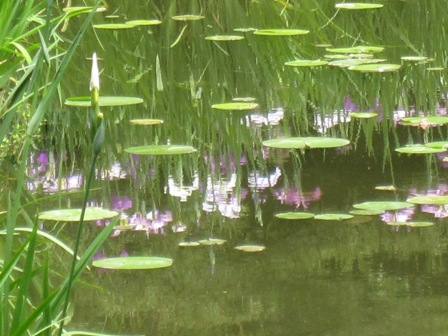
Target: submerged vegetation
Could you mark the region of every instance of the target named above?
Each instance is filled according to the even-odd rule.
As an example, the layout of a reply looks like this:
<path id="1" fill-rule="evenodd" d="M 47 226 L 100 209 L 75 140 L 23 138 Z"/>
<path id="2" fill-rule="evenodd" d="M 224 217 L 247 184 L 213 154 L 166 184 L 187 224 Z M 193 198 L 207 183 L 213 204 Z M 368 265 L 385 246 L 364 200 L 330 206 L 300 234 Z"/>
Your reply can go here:
<path id="1" fill-rule="evenodd" d="M 0 3 L 0 17 L 4 23 L 0 35 L 0 85 L 2 190 L 0 219 L 2 223 L 0 334 L 5 335 L 100 335 L 93 332 L 68 331 L 88 324 L 88 329 L 115 333 L 210 334 L 222 329 L 223 334 L 272 334 L 285 324 L 285 332 L 347 334 L 348 326 L 333 333 L 338 324 L 328 301 L 309 297 L 296 283 L 322 293 L 311 280 L 354 275 L 375 291 L 369 298 L 378 307 L 386 304 L 394 308 L 394 301 L 381 293 L 405 291 L 411 296 L 422 291 L 411 292 L 413 275 L 396 275 L 391 266 L 413 258 L 431 266 L 447 255 L 448 243 L 442 229 L 448 214 L 447 188 L 443 172 L 447 163 L 446 71 L 448 54 L 442 43 L 448 23 L 446 2 L 421 0 L 371 3 L 338 3 L 313 0 L 261 1 L 86 1 L 83 7 L 70 7 L 70 1 L 7 0 Z M 363 311 L 364 304 L 354 282 L 348 288 L 359 301 L 351 302 L 337 294 L 350 313 Z M 311 307 L 318 300 L 328 316 L 322 330 Z M 291 311 L 313 325 L 290 325 Z M 403 276 L 409 283 L 394 286 L 386 281 Z M 445 265 L 428 273 L 447 273 Z M 340 290 L 329 284 L 328 297 Z M 85 314 L 76 308 L 81 305 L 90 309 Z M 375 334 L 383 332 L 374 324 Z"/>

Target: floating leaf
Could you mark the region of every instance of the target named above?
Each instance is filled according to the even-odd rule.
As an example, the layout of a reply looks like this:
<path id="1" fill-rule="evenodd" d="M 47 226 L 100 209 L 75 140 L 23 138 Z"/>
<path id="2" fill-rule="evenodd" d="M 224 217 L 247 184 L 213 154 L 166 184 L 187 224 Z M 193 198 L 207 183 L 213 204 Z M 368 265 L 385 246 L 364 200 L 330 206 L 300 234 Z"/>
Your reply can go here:
<path id="1" fill-rule="evenodd" d="M 155 19 L 151 19 L 153 20 L 134 20 L 128 21 L 124 24 L 128 24 L 134 26 L 143 26 L 158 25 L 162 23 L 162 21 Z"/>
<path id="2" fill-rule="evenodd" d="M 421 61 L 428 60 L 428 57 L 424 56 L 405 56 L 401 57 L 402 60 L 407 61 Z"/>
<path id="3" fill-rule="evenodd" d="M 138 146 L 125 149 L 126 152 L 131 154 L 148 155 L 167 155 L 186 154 L 193 153 L 197 151 L 194 147 L 190 146 L 178 145 L 149 145 L 147 146 Z"/>
<path id="4" fill-rule="evenodd" d="M 428 71 L 442 71 L 446 69 L 443 67 L 429 67 L 425 69 Z"/>
<path id="5" fill-rule="evenodd" d="M 354 215 L 369 216 L 373 216 L 382 214 L 385 211 L 380 210 L 364 209 L 357 209 L 349 212 L 350 214 Z"/>
<path id="6" fill-rule="evenodd" d="M 374 46 L 353 46 L 355 47 L 337 48 L 327 48 L 326 51 L 336 53 L 355 53 L 353 54 L 360 53 L 373 53 L 382 52 L 384 49 L 384 47 Z"/>
<path id="7" fill-rule="evenodd" d="M 197 241 L 183 241 L 178 243 L 178 246 L 183 247 L 191 247 L 200 246 L 201 244 Z"/>
<path id="8" fill-rule="evenodd" d="M 40 213 L 38 218 L 41 220 L 64 221 L 65 222 L 79 222 L 81 214 L 81 209 L 59 209 L 57 210 L 53 210 L 47 211 Z M 105 209 L 94 207 L 87 207 L 84 218 L 85 221 L 95 221 L 99 220 L 112 218 L 118 215 L 118 212 L 113 211 Z"/>
<path id="9" fill-rule="evenodd" d="M 448 117 L 446 116 L 429 116 L 425 117 L 406 117 L 401 119 L 400 121 L 403 125 L 416 126 L 420 126 L 424 125 L 431 126 L 436 126 L 441 125 L 448 124 Z"/>
<path id="10" fill-rule="evenodd" d="M 335 8 L 340 9 L 358 10 L 367 9 L 376 9 L 381 8 L 385 5 L 382 4 L 368 3 L 339 3 L 335 5 Z"/>
<path id="11" fill-rule="evenodd" d="M 129 29 L 135 27 L 134 25 L 126 23 L 107 23 L 105 24 L 94 24 L 93 27 L 99 29 L 109 29 L 113 30 L 120 29 Z"/>
<path id="12" fill-rule="evenodd" d="M 253 33 L 257 35 L 280 36 L 286 36 L 301 35 L 308 34 L 310 30 L 292 29 L 263 29 L 261 30 L 257 30 Z"/>
<path id="13" fill-rule="evenodd" d="M 215 35 L 213 36 L 209 36 L 205 37 L 206 40 L 217 41 L 236 41 L 244 39 L 244 36 L 236 35 Z"/>
<path id="14" fill-rule="evenodd" d="M 292 137 L 288 138 L 284 138 L 267 140 L 263 141 L 263 145 L 267 147 L 278 148 L 292 149 L 321 148 L 328 148 L 341 147 L 349 144 L 351 142 L 348 140 L 339 138 L 321 137 Z"/>
<path id="15" fill-rule="evenodd" d="M 420 227 L 427 227 L 432 226 L 435 224 L 431 222 L 422 221 L 420 222 L 405 222 L 405 225 L 411 227 L 415 228 Z"/>
<path id="16" fill-rule="evenodd" d="M 132 119 L 131 121 L 130 119 L 130 123 L 134 125 L 151 125 L 162 124 L 163 122 L 163 120 L 159 119 Z"/>
<path id="17" fill-rule="evenodd" d="M 370 202 L 365 202 L 353 205 L 354 208 L 360 209 L 371 210 L 388 211 L 392 211 L 413 207 L 414 205 L 412 204 L 407 202 L 393 201 L 368 201 Z"/>
<path id="18" fill-rule="evenodd" d="M 404 226 L 408 223 L 404 222 L 390 221 L 392 222 L 387 222 L 386 224 L 390 226 Z"/>
<path id="19" fill-rule="evenodd" d="M 226 240 L 214 238 L 208 238 L 210 239 L 199 240 L 199 243 L 202 245 L 223 245 L 226 241 Z"/>
<path id="20" fill-rule="evenodd" d="M 386 61 L 385 59 L 363 59 L 347 58 L 349 59 L 344 59 L 336 60 L 329 62 L 328 65 L 342 67 L 342 68 L 346 68 L 358 65 L 369 64 L 374 64 Z"/>
<path id="21" fill-rule="evenodd" d="M 256 101 L 256 98 L 252 97 L 236 97 L 231 99 L 233 100 L 231 101 L 240 102 L 252 102 Z"/>
<path id="22" fill-rule="evenodd" d="M 401 153 L 410 154 L 431 154 L 438 153 L 446 151 L 446 149 L 444 148 L 435 148 L 427 147 L 423 145 L 420 145 L 416 144 L 418 145 L 413 145 L 397 148 L 394 150 Z"/>
<path id="23" fill-rule="evenodd" d="M 143 99 L 136 97 L 108 96 L 99 96 L 99 106 L 115 106 L 132 105 L 142 103 Z M 77 97 L 66 98 L 65 105 L 70 106 L 87 107 L 91 107 L 91 98 L 88 96 L 81 96 Z"/>
<path id="24" fill-rule="evenodd" d="M 411 197 L 407 199 L 407 202 L 415 204 L 434 205 L 441 205 L 448 204 L 448 196 L 436 195 L 427 195 L 425 196 L 419 196 Z"/>
<path id="25" fill-rule="evenodd" d="M 233 29 L 234 31 L 239 32 L 244 32 L 242 33 L 249 32 L 253 32 L 257 30 L 256 28 L 237 28 Z"/>
<path id="26" fill-rule="evenodd" d="M 171 19 L 178 21 L 195 21 L 200 20 L 205 18 L 204 16 L 198 15 L 189 14 L 185 15 L 180 15 L 172 16 Z"/>
<path id="27" fill-rule="evenodd" d="M 318 220 L 326 220 L 330 221 L 333 220 L 340 221 L 349 219 L 353 218 L 353 215 L 349 214 L 319 214 L 321 215 L 316 215 L 314 218 Z"/>
<path id="28" fill-rule="evenodd" d="M 377 117 L 378 115 L 378 113 L 372 112 L 352 112 L 348 114 L 350 115 L 349 116 L 353 118 L 365 119 Z"/>
<path id="29" fill-rule="evenodd" d="M 256 103 L 252 102 L 233 102 L 229 103 L 225 103 L 215 104 L 211 106 L 211 107 L 215 109 L 226 110 L 252 110 L 257 108 L 260 106 Z"/>
<path id="30" fill-rule="evenodd" d="M 235 246 L 234 249 L 245 252 L 247 252 L 251 253 L 264 251 L 267 248 L 263 245 L 238 245 L 240 246 Z"/>
<path id="31" fill-rule="evenodd" d="M 391 185 L 380 185 L 375 187 L 375 190 L 388 191 L 394 191 L 396 190 L 395 186 Z"/>
<path id="32" fill-rule="evenodd" d="M 63 8 L 63 11 L 67 13 L 75 13 L 73 12 L 82 13 L 86 13 L 91 12 L 94 8 L 95 7 L 87 6 L 75 6 L 73 7 L 67 7 Z M 106 7 L 98 7 L 95 12 L 102 12 L 106 11 Z"/>
<path id="33" fill-rule="evenodd" d="M 290 61 L 285 63 L 285 65 L 289 66 L 302 67 L 309 67 L 320 66 L 328 64 L 328 61 L 320 60 L 293 60 L 295 61 Z"/>
<path id="34" fill-rule="evenodd" d="M 426 147 L 437 148 L 439 148 L 448 149 L 448 141 L 438 141 L 434 142 L 430 142 L 425 144 Z"/>
<path id="35" fill-rule="evenodd" d="M 142 256 L 140 257 L 119 257 L 102 259 L 93 261 L 93 266 L 106 269 L 125 270 L 148 269 L 154 269 L 165 268 L 171 266 L 174 260 L 170 258 L 158 257 L 148 257 Z"/>
<path id="36" fill-rule="evenodd" d="M 376 64 L 363 64 L 359 65 L 351 66 L 347 69 L 351 70 L 363 72 L 389 72 L 396 71 L 401 68 L 401 65 L 397 64 L 384 64 L 380 63 L 378 64 L 374 63 Z"/>
<path id="37" fill-rule="evenodd" d="M 301 212 L 285 212 L 283 213 L 279 213 L 275 215 L 277 218 L 286 219 L 309 219 L 314 217 L 315 215 L 311 213 Z"/>

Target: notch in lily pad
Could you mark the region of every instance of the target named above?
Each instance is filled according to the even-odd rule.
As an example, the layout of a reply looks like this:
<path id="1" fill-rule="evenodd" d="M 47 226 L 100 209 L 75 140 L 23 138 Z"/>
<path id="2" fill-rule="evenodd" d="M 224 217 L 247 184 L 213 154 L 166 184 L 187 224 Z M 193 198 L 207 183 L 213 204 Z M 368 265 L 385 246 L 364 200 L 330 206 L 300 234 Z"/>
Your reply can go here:
<path id="1" fill-rule="evenodd" d="M 289 36 L 304 35 L 309 33 L 310 31 L 309 30 L 297 29 L 259 29 L 254 32 L 255 35 L 274 36 Z"/>
<path id="2" fill-rule="evenodd" d="M 251 110 L 259 108 L 259 104 L 254 102 L 231 102 L 229 103 L 221 103 L 212 105 L 211 107 L 215 109 L 224 110 Z"/>
<path id="3" fill-rule="evenodd" d="M 41 220 L 46 220 L 66 222 L 79 222 L 81 214 L 82 209 L 60 209 L 56 210 L 41 212 L 38 217 Z M 94 221 L 113 218 L 118 215 L 118 212 L 100 208 L 96 207 L 87 207 L 84 217 L 84 221 Z"/>
<path id="4" fill-rule="evenodd" d="M 291 137 L 289 138 L 272 139 L 263 141 L 262 144 L 267 147 L 275 148 L 292 149 L 307 149 L 328 148 L 332 148 L 346 146 L 351 142 L 349 140 L 340 138 L 322 137 Z"/>
<path id="5" fill-rule="evenodd" d="M 284 213 L 279 213 L 274 216 L 281 219 L 295 220 L 306 219 L 310 219 L 314 217 L 315 215 L 311 213 L 303 212 L 282 212 Z"/>
<path id="6" fill-rule="evenodd" d="M 386 211 L 394 211 L 409 208 L 414 206 L 413 204 L 408 202 L 394 201 L 370 201 L 366 202 L 360 203 L 353 205 L 354 208 L 359 209 L 371 210 Z"/>
<path id="7" fill-rule="evenodd" d="M 146 155 L 170 155 L 189 154 L 197 152 L 197 149 L 191 146 L 179 145 L 149 145 L 147 146 L 140 146 L 132 147 L 125 149 L 126 152 L 131 154 Z"/>
<path id="8" fill-rule="evenodd" d="M 123 257 L 109 258 L 97 260 L 93 261 L 93 266 L 106 269 L 121 270 L 128 270 L 157 269 L 169 267 L 172 265 L 174 259 L 162 257 L 154 257 L 136 256 L 134 257 Z"/>
<path id="9" fill-rule="evenodd" d="M 383 4 L 369 3 L 338 3 L 334 5 L 336 9 L 358 10 L 374 9 L 378 9 L 383 7 L 384 6 Z"/>
<path id="10" fill-rule="evenodd" d="M 142 98 L 135 97 L 113 96 L 99 96 L 99 106 L 117 106 L 132 105 L 139 104 L 143 102 Z M 85 107 L 91 107 L 91 96 L 82 96 L 76 97 L 67 98 L 64 104 L 68 106 Z"/>

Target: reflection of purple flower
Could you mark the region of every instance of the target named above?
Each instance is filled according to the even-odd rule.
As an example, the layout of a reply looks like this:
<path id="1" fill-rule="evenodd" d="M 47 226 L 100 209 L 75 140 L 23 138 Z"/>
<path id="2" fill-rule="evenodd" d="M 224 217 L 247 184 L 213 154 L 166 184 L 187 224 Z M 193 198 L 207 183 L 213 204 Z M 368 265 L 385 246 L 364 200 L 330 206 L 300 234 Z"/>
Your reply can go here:
<path id="1" fill-rule="evenodd" d="M 396 222 L 405 222 L 410 220 L 415 212 L 415 207 L 410 207 L 412 208 L 401 209 L 394 212 L 390 211 L 388 211 L 384 212 L 381 216 L 382 221 L 387 222 L 385 223 Z"/>
<path id="2" fill-rule="evenodd" d="M 354 111 L 359 111 L 359 108 L 357 104 L 352 101 L 350 95 L 349 97 L 348 95 L 344 97 L 344 101 L 343 106 L 344 106 L 344 110 L 349 111 L 356 112 Z"/>
<path id="3" fill-rule="evenodd" d="M 439 205 L 441 206 L 433 205 L 421 205 L 421 208 L 422 212 L 434 214 L 434 217 L 437 218 L 443 218 L 448 217 L 448 205 Z"/>
<path id="4" fill-rule="evenodd" d="M 282 204 L 294 205 L 297 207 L 303 206 L 304 210 L 308 208 L 310 202 L 319 200 L 322 194 L 320 188 L 316 187 L 314 191 L 310 192 L 303 192 L 295 188 L 282 188 L 274 190 L 274 195 L 276 199 L 281 201 Z"/>
<path id="5" fill-rule="evenodd" d="M 116 211 L 121 211 L 126 210 L 132 208 L 132 200 L 125 196 L 113 196 L 111 197 L 112 209 Z"/>

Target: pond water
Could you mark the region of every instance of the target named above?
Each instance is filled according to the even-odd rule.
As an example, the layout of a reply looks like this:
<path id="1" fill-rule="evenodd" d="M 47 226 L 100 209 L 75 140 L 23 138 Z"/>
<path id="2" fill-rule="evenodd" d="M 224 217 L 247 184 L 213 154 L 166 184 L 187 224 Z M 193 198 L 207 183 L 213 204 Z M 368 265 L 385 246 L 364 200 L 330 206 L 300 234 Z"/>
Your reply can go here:
<path id="1" fill-rule="evenodd" d="M 116 230 L 95 258 L 126 256 L 157 256 L 173 258 L 173 266 L 161 270 L 89 270 L 75 292 L 74 315 L 69 327 L 120 334 L 171 335 L 444 335 L 448 327 L 448 234 L 447 205 L 411 204 L 404 209 L 382 211 L 375 215 L 356 215 L 346 221 L 338 217 L 355 209 L 354 204 L 378 201 L 405 201 L 413 196 L 444 195 L 448 192 L 446 152 L 431 154 L 409 154 L 396 152 L 397 148 L 447 139 L 445 113 L 447 52 L 445 46 L 448 12 L 447 1 L 378 1 L 384 8 L 355 10 L 335 8 L 334 1 L 196 1 L 110 0 L 107 11 L 96 15 L 94 24 L 123 23 L 132 20 L 160 20 L 157 25 L 144 25 L 123 29 L 90 29 L 62 86 L 63 99 L 88 95 L 91 54 L 98 53 L 101 72 L 101 96 L 133 96 L 143 99 L 142 104 L 102 108 L 106 125 L 106 143 L 101 156 L 90 203 L 123 212 L 121 223 L 130 226 L 131 230 Z M 80 190 L 89 164 L 91 143 L 86 108 L 60 105 L 45 124 L 49 139 L 32 158 L 29 188 L 38 195 L 52 194 L 61 189 L 75 191 L 40 203 L 44 210 L 81 205 Z M 308 138 L 300 150 L 265 147 L 264 140 L 309 136 L 348 139 L 351 144 L 334 148 L 315 148 Z M 136 145 L 191 145 L 198 151 L 188 154 L 160 156 L 129 154 L 125 150 Z M 285 212 L 308 212 L 316 215 L 335 214 L 336 219 L 281 219 L 275 215 Z M 44 224 L 44 228 L 68 241 L 74 236 L 74 225 Z M 374 58 L 393 65 L 365 72 L 347 67 Z M 235 98 L 257 104 L 248 110 L 219 110 L 211 105 L 234 102 Z M 348 63 L 296 66 L 284 64 L 296 60 L 324 60 L 331 63 L 342 58 Z M 99 221 L 88 228 L 83 243 L 90 242 L 106 223 Z M 255 29 L 296 29 L 300 32 L 281 30 L 282 36 L 254 33 Z M 161 119 L 163 123 L 152 125 L 132 124 L 133 119 Z M 251 253 L 234 249 L 241 245 L 255 245 L 264 250 Z M 81 19 L 72 19 L 67 30 L 75 32 Z M 353 112 L 372 112 L 371 118 L 358 118 Z M 205 241 L 201 246 L 179 246 L 179 243 Z M 189 14 L 199 17 L 176 18 L 172 16 Z M 210 238 L 222 239 L 224 244 L 214 244 Z M 403 117 L 423 117 L 406 122 Z M 236 35 L 243 39 L 224 37 L 206 37 Z M 355 50 L 331 50 L 363 46 Z"/>

